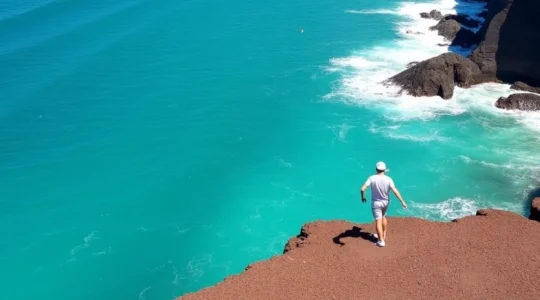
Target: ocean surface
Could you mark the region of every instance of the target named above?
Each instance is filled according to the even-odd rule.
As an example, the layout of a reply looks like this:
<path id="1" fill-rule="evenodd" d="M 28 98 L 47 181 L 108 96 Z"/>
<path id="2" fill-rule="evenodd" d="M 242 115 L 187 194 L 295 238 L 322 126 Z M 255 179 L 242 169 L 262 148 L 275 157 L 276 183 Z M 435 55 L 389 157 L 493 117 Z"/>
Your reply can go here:
<path id="1" fill-rule="evenodd" d="M 539 183 L 540 114 L 499 111 L 492 106 L 498 97 L 510 94 L 509 85 L 487 84 L 464 90 L 458 88 L 453 100 L 399 96 L 395 87 L 381 86 L 380 81 L 404 69 L 407 64 L 447 51 L 440 37 L 427 29 L 436 21 L 420 19 L 418 13 L 436 8 L 448 12 L 474 13 L 482 9 L 481 4 L 457 3 L 453 0 L 414 2 L 391 0 L 332 1 L 176 0 L 0 0 L 0 237 L 0 278 L 2 299 L 170 299 L 214 284 L 231 274 L 239 273 L 250 263 L 281 253 L 286 240 L 299 232 L 302 223 L 315 220 L 344 219 L 356 222 L 371 222 L 370 206 L 360 203 L 359 189 L 380 159 L 386 162 L 393 178 L 410 207 L 404 211 L 394 201 L 389 211 L 392 216 L 416 216 L 440 221 L 473 214 L 479 208 L 495 207 L 526 214 L 528 193 Z"/>

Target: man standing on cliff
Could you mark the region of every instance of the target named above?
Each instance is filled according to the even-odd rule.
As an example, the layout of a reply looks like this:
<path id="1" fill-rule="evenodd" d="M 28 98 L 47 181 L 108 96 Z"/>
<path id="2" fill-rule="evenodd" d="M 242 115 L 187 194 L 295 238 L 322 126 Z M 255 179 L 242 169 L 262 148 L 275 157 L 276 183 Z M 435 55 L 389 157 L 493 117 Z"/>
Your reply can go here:
<path id="1" fill-rule="evenodd" d="M 401 203 L 403 208 L 407 208 L 407 205 L 396 188 L 392 179 L 385 175 L 387 169 L 384 162 L 378 162 L 376 165 L 376 174 L 369 177 L 364 185 L 362 186 L 361 191 L 362 203 L 367 203 L 364 194 L 367 188 L 371 186 L 372 210 L 373 216 L 375 220 L 378 241 L 377 242 L 377 246 L 384 247 L 387 231 L 387 221 L 386 214 L 389 204 L 389 192 L 391 189 Z"/>

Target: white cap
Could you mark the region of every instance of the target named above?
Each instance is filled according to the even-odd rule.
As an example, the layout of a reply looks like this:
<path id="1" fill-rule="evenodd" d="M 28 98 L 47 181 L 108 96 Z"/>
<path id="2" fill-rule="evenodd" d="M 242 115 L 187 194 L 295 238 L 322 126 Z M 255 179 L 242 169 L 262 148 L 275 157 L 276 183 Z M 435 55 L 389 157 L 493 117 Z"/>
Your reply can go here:
<path id="1" fill-rule="evenodd" d="M 381 161 L 376 164 L 376 169 L 380 171 L 386 171 L 386 164 L 383 162 Z"/>

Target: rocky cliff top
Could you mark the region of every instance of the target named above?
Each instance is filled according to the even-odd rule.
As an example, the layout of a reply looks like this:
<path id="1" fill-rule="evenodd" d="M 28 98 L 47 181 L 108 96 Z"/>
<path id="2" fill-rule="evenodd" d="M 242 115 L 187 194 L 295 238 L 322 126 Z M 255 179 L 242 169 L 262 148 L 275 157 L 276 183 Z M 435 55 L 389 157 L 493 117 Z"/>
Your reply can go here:
<path id="1" fill-rule="evenodd" d="M 445 223 L 413 218 L 390 218 L 389 223 L 389 234 L 386 248 L 376 248 L 369 234 L 374 231 L 373 225 L 349 223 L 344 221 L 316 222 L 305 224 L 300 235 L 290 240 L 284 254 L 250 266 L 244 273 L 227 278 L 224 282 L 196 293 L 185 295 L 181 300 L 244 299 L 248 300 L 269 299 L 471 299 L 535 299 L 540 297 L 540 289 L 537 284 L 540 273 L 540 224 L 513 213 L 495 210 L 480 210 L 476 215 Z"/>

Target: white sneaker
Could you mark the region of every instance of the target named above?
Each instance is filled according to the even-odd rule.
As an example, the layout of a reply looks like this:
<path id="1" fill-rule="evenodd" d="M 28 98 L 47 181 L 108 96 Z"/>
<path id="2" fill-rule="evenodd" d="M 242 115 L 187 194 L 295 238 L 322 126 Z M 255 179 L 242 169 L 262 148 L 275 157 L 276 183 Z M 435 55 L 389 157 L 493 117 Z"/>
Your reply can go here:
<path id="1" fill-rule="evenodd" d="M 385 242 L 383 241 L 379 241 L 375 244 L 380 247 L 385 247 Z"/>
<path id="2" fill-rule="evenodd" d="M 378 234 L 374 233 L 374 234 L 371 235 L 376 239 L 378 239 Z"/>

